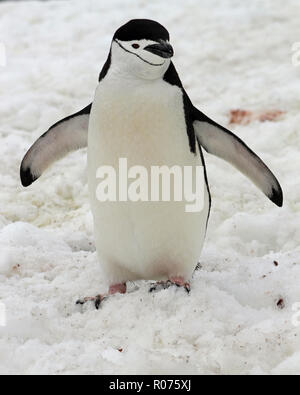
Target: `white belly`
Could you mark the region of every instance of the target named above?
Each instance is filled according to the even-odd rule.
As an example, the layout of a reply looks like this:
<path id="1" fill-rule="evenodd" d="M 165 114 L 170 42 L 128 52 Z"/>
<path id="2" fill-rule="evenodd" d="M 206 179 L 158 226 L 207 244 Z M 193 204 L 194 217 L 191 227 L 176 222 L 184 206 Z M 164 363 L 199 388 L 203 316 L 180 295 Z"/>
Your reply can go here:
<path id="1" fill-rule="evenodd" d="M 183 276 L 187 279 L 191 276 L 201 252 L 205 233 L 208 208 L 208 195 L 206 187 L 204 193 L 204 209 L 196 213 L 190 213 L 185 211 L 186 201 L 174 202 L 99 202 L 96 197 L 96 191 L 99 181 L 96 177 L 96 171 L 100 166 L 109 165 L 118 170 L 119 158 L 127 158 L 128 167 L 138 165 L 147 168 L 150 175 L 150 167 L 154 165 L 181 166 L 198 166 L 202 164 L 199 154 L 195 156 L 190 152 L 188 138 L 185 128 L 185 123 L 181 92 L 178 88 L 170 85 L 161 80 L 136 84 L 105 78 L 98 86 L 90 117 L 88 147 L 89 189 L 94 222 L 96 246 L 100 261 L 104 268 L 111 283 L 137 279 L 163 279 L 172 276 Z"/>

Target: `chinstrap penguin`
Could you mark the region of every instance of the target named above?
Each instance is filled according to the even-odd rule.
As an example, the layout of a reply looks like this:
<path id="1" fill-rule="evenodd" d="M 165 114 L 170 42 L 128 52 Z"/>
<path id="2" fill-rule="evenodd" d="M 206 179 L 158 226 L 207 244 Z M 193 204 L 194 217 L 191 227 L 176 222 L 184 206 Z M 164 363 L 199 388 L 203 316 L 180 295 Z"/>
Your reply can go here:
<path id="1" fill-rule="evenodd" d="M 178 285 L 190 290 L 189 280 L 195 268 L 203 246 L 210 211 L 211 199 L 202 149 L 227 161 L 243 173 L 276 205 L 282 206 L 283 199 L 281 187 L 274 175 L 257 155 L 229 130 L 213 121 L 193 105 L 182 84 L 171 59 L 174 54 L 167 29 L 153 20 L 135 19 L 118 28 L 113 37 L 108 57 L 101 71 L 94 101 L 82 110 L 56 123 L 32 145 L 22 161 L 20 173 L 23 186 L 28 186 L 42 175 L 51 164 L 73 150 L 88 146 L 88 178 L 91 207 L 94 219 L 95 241 L 100 263 L 106 273 L 110 286 L 107 294 L 83 299 L 78 303 L 93 300 L 97 308 L 107 295 L 126 292 L 126 282 L 130 280 L 146 279 L 157 280 L 159 286 Z M 183 210 L 184 202 L 99 202 L 96 197 L 97 180 L 96 173 L 100 166 L 108 165 L 116 167 L 120 158 L 127 158 L 130 166 L 141 165 L 148 169 L 153 165 L 168 166 L 203 166 L 205 183 L 203 192 L 204 206 L 202 212 L 188 213 Z"/>

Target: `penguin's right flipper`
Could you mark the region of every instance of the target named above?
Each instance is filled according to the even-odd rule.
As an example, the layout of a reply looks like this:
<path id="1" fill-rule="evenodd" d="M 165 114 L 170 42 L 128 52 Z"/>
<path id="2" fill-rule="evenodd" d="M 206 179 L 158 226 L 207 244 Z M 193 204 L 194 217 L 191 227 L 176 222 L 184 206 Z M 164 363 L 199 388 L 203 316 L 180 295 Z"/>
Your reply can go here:
<path id="1" fill-rule="evenodd" d="M 20 176 L 22 185 L 26 187 L 32 184 L 35 180 L 39 178 L 42 174 L 50 165 L 70 152 L 87 146 L 87 142 L 89 118 L 92 104 L 90 104 L 80 111 L 65 118 L 59 121 L 50 127 L 47 132 L 42 135 L 31 147 L 27 152 L 22 161 L 20 169 Z"/>
<path id="2" fill-rule="evenodd" d="M 264 163 L 244 142 L 231 132 L 222 126 L 213 121 L 200 111 L 194 107 L 193 112 L 194 124 L 194 129 L 198 140 L 201 146 L 208 152 L 230 163 L 250 179 L 272 202 L 281 208 L 283 201 L 283 196 L 281 187 L 278 181 L 274 175 Z"/>

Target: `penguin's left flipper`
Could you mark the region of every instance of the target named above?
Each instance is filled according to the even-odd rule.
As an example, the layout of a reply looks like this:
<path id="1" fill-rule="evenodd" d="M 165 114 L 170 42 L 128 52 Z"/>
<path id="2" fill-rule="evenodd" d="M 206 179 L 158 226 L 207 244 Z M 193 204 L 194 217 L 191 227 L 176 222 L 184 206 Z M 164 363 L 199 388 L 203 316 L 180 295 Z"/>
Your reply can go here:
<path id="1" fill-rule="evenodd" d="M 23 158 L 20 169 L 20 176 L 22 185 L 26 187 L 32 184 L 35 180 L 39 178 L 42 174 L 50 165 L 70 152 L 87 146 L 87 142 L 89 118 L 92 104 L 90 104 L 82 110 L 59 121 L 50 127 L 47 132 L 42 135 L 31 147 Z"/>
<path id="2" fill-rule="evenodd" d="M 206 151 L 230 163 L 250 179 L 272 202 L 281 207 L 283 203 L 283 196 L 281 187 L 275 176 L 259 157 L 239 138 L 227 129 L 213 121 L 200 111 L 194 107 L 193 112 L 193 116 L 194 120 L 193 125 L 199 143 Z"/>

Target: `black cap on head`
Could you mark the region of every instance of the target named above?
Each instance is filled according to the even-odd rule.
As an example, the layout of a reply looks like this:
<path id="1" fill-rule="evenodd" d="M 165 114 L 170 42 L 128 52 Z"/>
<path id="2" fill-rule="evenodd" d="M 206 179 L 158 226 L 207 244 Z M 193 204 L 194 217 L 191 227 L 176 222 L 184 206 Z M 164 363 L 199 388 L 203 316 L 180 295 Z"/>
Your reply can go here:
<path id="1" fill-rule="evenodd" d="M 129 41 L 145 39 L 155 41 L 162 40 L 166 41 L 169 40 L 169 33 L 162 25 L 155 21 L 147 19 L 133 19 L 124 25 L 119 28 L 115 33 L 113 39 L 118 39 L 122 41 Z"/>

